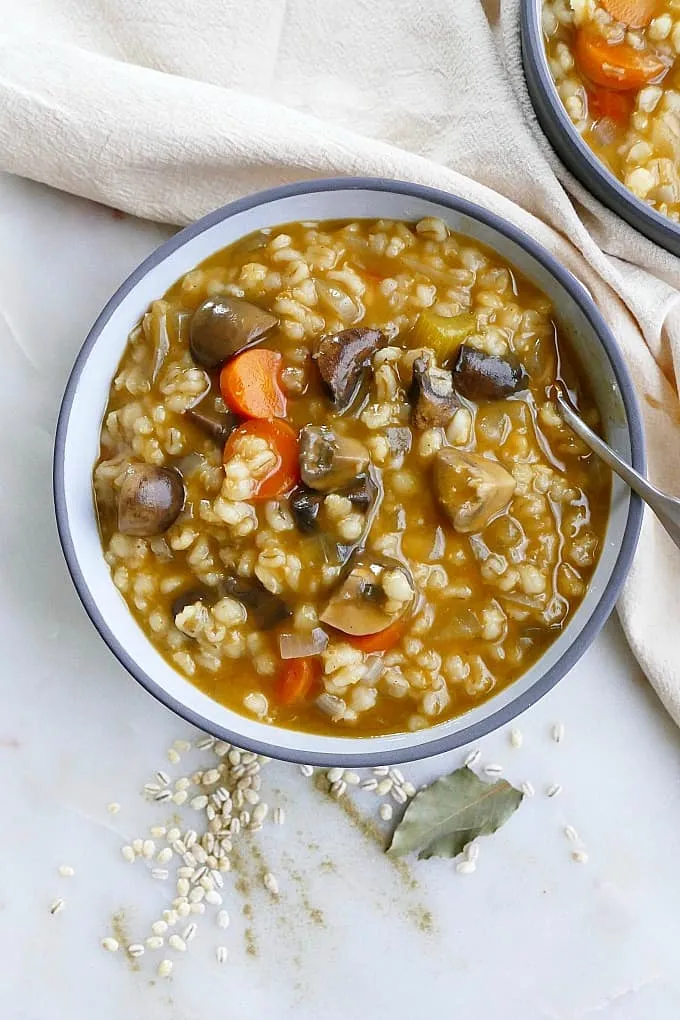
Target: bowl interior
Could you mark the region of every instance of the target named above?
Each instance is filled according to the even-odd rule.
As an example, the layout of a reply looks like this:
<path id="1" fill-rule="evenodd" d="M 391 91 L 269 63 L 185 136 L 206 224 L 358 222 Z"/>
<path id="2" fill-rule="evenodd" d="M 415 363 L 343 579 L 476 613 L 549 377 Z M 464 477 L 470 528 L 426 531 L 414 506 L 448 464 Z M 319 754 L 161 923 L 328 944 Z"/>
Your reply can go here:
<path id="1" fill-rule="evenodd" d="M 549 296 L 591 380 L 609 444 L 625 459 L 643 467 L 639 422 L 630 385 L 611 338 L 580 284 L 564 270 L 552 265 L 562 282 L 549 271 L 536 247 L 502 222 L 466 203 L 415 186 L 365 180 L 361 182 L 335 181 L 293 186 L 237 202 L 176 235 L 143 263 L 110 301 L 95 324 L 77 361 L 64 399 L 55 452 L 55 494 L 60 535 L 71 572 L 86 610 L 115 655 L 148 690 L 190 721 L 245 747 L 299 761 L 318 763 L 342 761 L 366 764 L 422 757 L 468 742 L 511 718 L 547 691 L 579 657 L 610 611 L 637 536 L 639 517 L 626 486 L 615 482 L 603 553 L 587 594 L 563 633 L 526 674 L 492 699 L 461 717 L 422 731 L 369 738 L 315 736 L 265 724 L 236 713 L 214 701 L 168 665 L 143 634 L 114 585 L 102 553 L 92 497 L 92 467 L 98 455 L 100 426 L 111 382 L 130 330 L 151 302 L 187 271 L 217 250 L 256 229 L 303 219 L 385 218 L 415 220 L 431 215 L 442 217 L 454 231 L 474 238 L 496 250 Z M 609 352 L 598 338 L 597 331 L 608 337 Z"/>

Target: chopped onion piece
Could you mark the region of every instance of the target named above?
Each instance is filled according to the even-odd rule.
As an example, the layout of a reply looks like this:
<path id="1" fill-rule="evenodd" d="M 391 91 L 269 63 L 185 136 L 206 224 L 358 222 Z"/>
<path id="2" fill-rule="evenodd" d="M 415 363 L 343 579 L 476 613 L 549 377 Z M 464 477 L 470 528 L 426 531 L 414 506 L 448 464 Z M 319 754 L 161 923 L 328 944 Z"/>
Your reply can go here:
<path id="1" fill-rule="evenodd" d="M 319 654 L 325 650 L 328 644 L 328 636 L 322 628 L 316 627 L 309 634 L 282 633 L 279 638 L 279 648 L 282 659 L 296 659 Z"/>
<path id="2" fill-rule="evenodd" d="M 355 321 L 358 316 L 358 310 L 354 301 L 340 288 L 323 280 L 317 279 L 315 285 L 319 300 L 339 317 L 343 323 L 349 324 Z"/>
<path id="3" fill-rule="evenodd" d="M 346 704 L 344 700 L 334 695 L 328 693 L 324 693 L 316 699 L 315 704 L 324 714 L 329 716 L 334 721 L 338 721 L 343 718 L 346 708 Z"/>
<path id="4" fill-rule="evenodd" d="M 514 604 L 522 607 L 541 610 L 544 610 L 546 606 L 546 594 L 530 595 L 519 592 L 507 592 L 499 595 L 499 599 L 504 602 Z"/>
<path id="5" fill-rule="evenodd" d="M 150 332 L 152 336 L 154 345 L 154 352 L 151 380 L 154 384 L 169 352 L 170 344 L 167 327 L 167 315 L 159 302 L 154 302 L 150 315 Z"/>
<path id="6" fill-rule="evenodd" d="M 383 657 L 381 653 L 372 653 L 366 657 L 365 662 L 366 670 L 361 680 L 362 684 L 369 684 L 376 680 L 380 675 L 383 669 Z"/>

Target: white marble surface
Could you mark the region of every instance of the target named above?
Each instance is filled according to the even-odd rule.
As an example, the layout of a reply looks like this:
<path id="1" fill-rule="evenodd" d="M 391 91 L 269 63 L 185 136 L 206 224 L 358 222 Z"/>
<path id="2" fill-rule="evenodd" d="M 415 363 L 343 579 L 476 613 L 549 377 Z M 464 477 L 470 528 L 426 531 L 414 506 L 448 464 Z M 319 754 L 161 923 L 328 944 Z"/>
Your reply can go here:
<path id="1" fill-rule="evenodd" d="M 501 1020 L 575 1020 L 603 1015 L 621 1020 L 676 1020 L 680 1013 L 680 928 L 678 736 L 635 666 L 614 619 L 581 663 L 548 696 L 520 719 L 525 746 L 512 750 L 506 730 L 481 742 L 484 760 L 504 763 L 510 780 L 531 779 L 537 790 L 502 831 L 483 842 L 477 873 L 461 877 L 446 861 L 411 863 L 402 875 L 334 804 L 321 797 L 293 766 L 271 763 L 264 774 L 268 800 L 286 804 L 286 826 L 265 828 L 260 844 L 282 887 L 278 905 L 258 889 L 251 895 L 258 955 L 246 953 L 241 896 L 228 879 L 224 896 L 234 920 L 225 934 L 206 915 L 190 952 L 176 958 L 172 980 L 158 982 L 149 952 L 134 972 L 121 953 L 111 956 L 98 948 L 115 912 L 122 909 L 133 940 L 142 939 L 170 896 L 163 883 L 151 881 L 141 864 L 125 865 L 118 848 L 166 814 L 138 795 L 173 739 L 185 736 L 188 727 L 147 696 L 110 656 L 82 612 L 60 555 L 53 518 L 50 465 L 54 424 L 68 371 L 92 319 L 116 285 L 169 231 L 7 176 L 0 179 L 0 348 L 3 380 L 0 419 L 2 479 L 0 561 L 0 770 L 4 831 L 0 846 L 0 1008 L 5 1020 L 208 1020 L 211 1016 L 233 1020 L 328 1020 L 445 1015 Z M 459 752 L 405 770 L 418 783 L 460 763 Z M 588 864 L 572 863 L 564 824 L 576 826 L 590 854 Z M 230 948 L 229 963 L 218 968 L 213 951 L 222 942 Z M 556 719 L 567 729 L 560 746 L 549 738 Z M 554 780 L 564 785 L 562 795 L 548 800 L 543 790 Z M 365 794 L 357 801 L 366 817 L 375 809 L 375 798 Z M 325 925 L 314 924 L 304 900 L 323 911 Z M 51 918 L 48 905 L 61 894 L 65 910 Z M 73 878 L 61 878 L 56 869 L 65 862 L 77 870 Z M 111 799 L 123 804 L 115 818 L 105 810 Z M 431 930 L 422 931 L 423 911 L 432 911 Z"/>

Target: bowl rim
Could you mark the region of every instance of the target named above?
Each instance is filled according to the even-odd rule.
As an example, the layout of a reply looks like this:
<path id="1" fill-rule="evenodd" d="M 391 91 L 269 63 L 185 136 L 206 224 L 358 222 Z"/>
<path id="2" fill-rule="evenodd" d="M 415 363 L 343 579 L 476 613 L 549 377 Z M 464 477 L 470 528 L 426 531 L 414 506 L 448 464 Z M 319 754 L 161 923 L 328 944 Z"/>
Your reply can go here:
<path id="1" fill-rule="evenodd" d="M 69 434 L 70 413 L 83 369 L 106 323 L 127 294 L 156 266 L 191 239 L 233 215 L 284 198 L 302 196 L 312 193 L 351 190 L 387 192 L 428 201 L 480 222 L 528 252 L 557 281 L 579 307 L 606 351 L 625 409 L 633 466 L 644 474 L 646 460 L 641 414 L 631 377 L 606 322 L 583 285 L 544 248 L 510 222 L 472 202 L 423 185 L 372 177 L 338 177 L 297 182 L 269 189 L 232 201 L 185 227 L 151 252 L 117 289 L 94 322 L 76 358 L 65 388 L 56 427 L 53 463 L 53 491 L 58 535 L 69 572 L 82 606 L 109 649 L 131 676 L 153 697 L 189 723 L 221 739 L 260 754 L 311 765 L 345 764 L 360 767 L 423 759 L 467 744 L 506 724 L 543 697 L 579 660 L 609 617 L 632 561 L 642 522 L 643 505 L 639 497 L 631 493 L 623 537 L 610 577 L 584 626 L 562 656 L 523 693 L 475 723 L 416 746 L 361 752 L 361 743 L 372 738 L 356 737 L 357 751 L 347 755 L 327 751 L 281 748 L 274 742 L 247 737 L 218 724 L 179 701 L 139 666 L 114 635 L 90 590 L 81 569 L 72 538 L 66 500 L 64 469 L 65 450 Z M 302 744 L 309 735 L 299 730 Z"/>
<path id="2" fill-rule="evenodd" d="M 586 189 L 616 214 L 649 239 L 676 255 L 680 255 L 680 226 L 636 197 L 593 152 L 575 128 L 564 107 L 549 68 L 541 27 L 541 14 L 544 0 L 522 0 L 520 10 L 520 29 L 522 60 L 530 98 L 540 125 L 556 154 Z"/>

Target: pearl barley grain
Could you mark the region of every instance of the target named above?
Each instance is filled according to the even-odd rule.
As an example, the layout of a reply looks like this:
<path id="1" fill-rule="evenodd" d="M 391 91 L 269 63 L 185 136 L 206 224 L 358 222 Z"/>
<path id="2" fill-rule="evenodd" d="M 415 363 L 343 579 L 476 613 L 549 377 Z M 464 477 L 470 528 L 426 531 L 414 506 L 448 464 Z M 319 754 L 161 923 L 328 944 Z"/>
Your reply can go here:
<path id="1" fill-rule="evenodd" d="M 279 887 L 277 879 L 271 872 L 266 872 L 263 878 L 263 883 L 266 889 L 274 896 L 278 896 L 279 892 Z"/>
<path id="2" fill-rule="evenodd" d="M 102 949 L 108 952 L 114 952 L 118 951 L 119 947 L 119 942 L 115 938 L 111 937 L 106 937 L 102 939 L 100 944 Z"/>
<path id="3" fill-rule="evenodd" d="M 167 978 L 171 975 L 173 967 L 172 961 L 168 959 L 164 959 L 159 963 L 157 973 L 159 977 L 163 978 Z"/>
<path id="4" fill-rule="evenodd" d="M 388 803 L 382 803 L 379 809 L 379 814 L 381 819 L 386 822 L 391 820 L 393 815 L 393 810 L 392 806 Z"/>
<path id="5" fill-rule="evenodd" d="M 473 874 L 476 870 L 476 861 L 466 859 L 461 861 L 456 864 L 456 871 L 460 874 Z"/>

